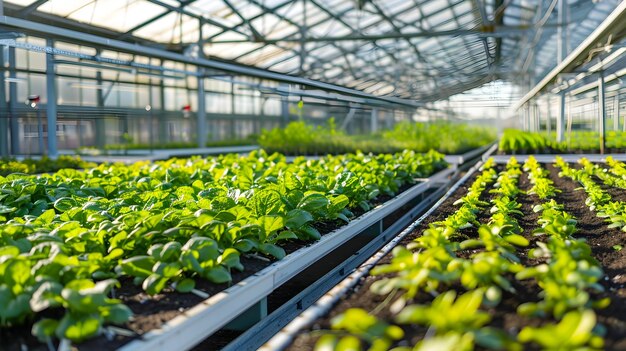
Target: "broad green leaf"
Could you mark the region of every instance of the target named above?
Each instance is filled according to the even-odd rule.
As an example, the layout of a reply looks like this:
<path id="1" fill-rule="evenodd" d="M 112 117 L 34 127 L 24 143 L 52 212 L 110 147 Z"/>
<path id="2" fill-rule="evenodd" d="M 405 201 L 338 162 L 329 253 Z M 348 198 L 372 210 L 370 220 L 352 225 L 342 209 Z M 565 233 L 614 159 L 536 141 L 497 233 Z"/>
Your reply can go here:
<path id="1" fill-rule="evenodd" d="M 274 216 L 276 215 L 271 216 L 267 215 L 269 216 L 264 216 L 260 217 L 257 221 L 259 225 L 263 228 L 263 233 L 264 231 L 266 237 L 281 229 L 284 227 L 283 217 L 279 216 Z"/>
<path id="2" fill-rule="evenodd" d="M 57 337 L 62 338 L 66 338 L 72 341 L 79 342 L 96 335 L 99 333 L 102 322 L 102 318 L 98 313 L 90 314 L 73 314 L 69 311 L 61 320 L 56 330 Z"/>
<path id="3" fill-rule="evenodd" d="M 4 278 L 5 282 L 11 286 L 22 286 L 29 280 L 31 276 L 30 271 L 30 266 L 28 261 L 19 259 L 14 259 L 5 267 Z"/>
<path id="4" fill-rule="evenodd" d="M 272 215 L 278 214 L 282 206 L 283 206 L 280 195 L 277 191 L 271 190 L 262 190 L 255 192 L 248 204 L 252 207 L 252 209 L 257 216 Z"/>
<path id="5" fill-rule="evenodd" d="M 0 247 L 0 257 L 5 256 L 11 257 L 15 257 L 19 255 L 20 254 L 20 250 L 19 248 L 15 246 L 7 245 L 8 246 L 4 246 Z"/>
<path id="6" fill-rule="evenodd" d="M 64 197 L 59 199 L 54 202 L 54 207 L 57 211 L 61 212 L 65 212 L 77 206 L 79 204 L 73 199 L 68 197 Z"/>
<path id="7" fill-rule="evenodd" d="M 52 319 L 44 318 L 34 324 L 31 331 L 34 336 L 41 342 L 45 342 L 51 338 L 55 333 L 55 331 L 58 327 L 59 321 Z"/>
<path id="8" fill-rule="evenodd" d="M 224 283 L 228 282 L 232 280 L 230 273 L 222 266 L 218 266 L 213 268 L 208 269 L 203 272 L 203 277 L 212 282 L 217 284 Z"/>
<path id="9" fill-rule="evenodd" d="M 195 287 L 195 283 L 194 279 L 186 278 L 181 280 L 176 283 L 176 289 L 178 292 L 185 293 L 191 292 Z"/>
<path id="10" fill-rule="evenodd" d="M 340 195 L 332 198 L 331 197 L 330 204 L 334 212 L 339 212 L 349 204 L 349 198 L 344 195 Z"/>
<path id="11" fill-rule="evenodd" d="M 121 304 L 115 304 L 106 307 L 102 309 L 102 314 L 105 322 L 115 324 L 122 324 L 126 322 L 130 319 L 133 314 L 129 307 L 125 305 Z"/>
<path id="12" fill-rule="evenodd" d="M 55 216 L 55 212 L 53 209 L 49 209 L 41 214 L 38 218 L 38 222 L 39 221 L 45 224 L 49 224 L 50 223 L 54 220 Z"/>
<path id="13" fill-rule="evenodd" d="M 236 269 L 242 272 L 244 268 L 240 261 L 240 255 L 238 251 L 232 248 L 227 248 L 218 259 L 216 263 L 223 265 L 227 267 Z"/>
<path id="14" fill-rule="evenodd" d="M 295 209 L 288 212 L 285 218 L 285 226 L 292 229 L 296 229 L 301 227 L 309 222 L 312 222 L 314 219 L 312 215 L 308 212 L 304 210 L 300 209 Z"/>
<path id="15" fill-rule="evenodd" d="M 123 260 L 120 264 L 121 269 L 123 273 L 131 276 L 138 277 L 148 277 L 152 272 L 152 268 L 155 262 L 154 258 L 147 256 L 136 256 L 131 258 Z"/>
<path id="16" fill-rule="evenodd" d="M 291 240 L 298 239 L 298 237 L 293 231 L 287 230 L 283 230 L 285 231 L 281 231 L 274 239 L 274 242 L 277 242 L 285 240 Z"/>
<path id="17" fill-rule="evenodd" d="M 286 254 L 284 250 L 280 247 L 272 244 L 269 244 L 265 243 L 267 244 L 262 244 L 259 246 L 259 250 L 263 253 L 270 255 L 274 257 L 279 260 L 285 257 Z"/>
<path id="18" fill-rule="evenodd" d="M 329 205 L 329 201 L 324 195 L 317 193 L 312 193 L 305 196 L 300 202 L 297 207 L 300 209 L 313 213 Z"/>
<path id="19" fill-rule="evenodd" d="M 169 279 L 160 275 L 155 273 L 156 274 L 152 274 L 145 279 L 142 285 L 142 287 L 147 294 L 154 295 L 160 293 L 166 285 Z"/>

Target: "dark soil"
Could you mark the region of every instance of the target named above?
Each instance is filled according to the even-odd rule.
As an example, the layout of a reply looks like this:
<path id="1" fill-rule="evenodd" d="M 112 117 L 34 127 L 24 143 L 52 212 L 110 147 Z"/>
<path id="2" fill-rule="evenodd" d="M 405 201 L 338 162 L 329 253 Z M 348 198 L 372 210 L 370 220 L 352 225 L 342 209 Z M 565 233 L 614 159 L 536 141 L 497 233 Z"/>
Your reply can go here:
<path id="1" fill-rule="evenodd" d="M 162 293 L 152 296 L 145 293 L 141 287 L 134 285 L 132 279 L 121 279 L 121 288 L 115 290 L 115 298 L 119 299 L 133 311 L 134 315 L 132 320 L 122 327 L 134 333 L 135 337 L 130 337 L 117 335 L 108 337 L 104 335 L 94 338 L 74 346 L 82 350 L 114 350 L 151 330 L 159 328 L 165 323 L 198 304 L 205 299 L 191 293 L 179 293 L 169 288 L 164 289 Z M 206 293 L 212 296 L 245 279 L 269 266 L 275 259 L 258 254 L 258 256 L 242 255 L 241 260 L 245 270 L 241 272 L 235 270 L 231 271 L 232 279 L 231 284 L 216 284 L 200 279 L 196 280 L 196 289 Z M 34 350 L 48 351 L 47 345 L 39 342 L 31 333 L 31 324 L 27 323 L 20 326 L 5 328 L 0 328 L 0 350 Z M 323 236 L 347 224 L 340 220 L 324 222 L 320 221 L 312 224 Z M 315 245 L 314 241 L 293 240 L 280 244 L 288 255 L 306 246 Z M 217 344 L 225 344 L 233 339 L 241 332 L 220 331 L 216 336 Z M 373 207 L 378 206 L 394 197 L 382 194 L 374 201 Z M 362 208 L 350 209 L 357 218 L 366 212 Z M 407 184 L 399 189 L 399 195 L 416 184 Z M 294 295 L 300 292 L 294 290 Z"/>
<path id="2" fill-rule="evenodd" d="M 609 229 L 606 224 L 584 205 L 586 196 L 583 190 L 573 190 L 580 186 L 569 179 L 558 178 L 558 171 L 551 165 L 547 165 L 551 178 L 562 192 L 555 197 L 556 201 L 565 205 L 565 210 L 578 219 L 578 237 L 583 237 L 587 239 L 595 257 L 603 267 L 607 277 L 601 282 L 607 291 L 595 298 L 610 297 L 612 302 L 607 309 L 596 311 L 600 323 L 608 329 L 605 338 L 607 350 L 626 350 L 626 257 L 626 250 L 617 251 L 613 249 L 613 245 L 625 243 L 626 234 L 617 229 Z M 370 311 L 376 310 L 386 297 L 370 293 L 369 288 L 378 277 L 366 276 L 348 295 L 343 297 L 328 315 L 318 320 L 310 329 L 299 334 L 288 350 L 300 351 L 313 350 L 320 331 L 330 329 L 330 320 L 349 308 L 358 307 Z M 493 318 L 490 325 L 504 330 L 514 336 L 525 326 L 540 326 L 543 320 L 536 318 L 528 318 L 517 315 L 516 310 L 521 303 L 538 300 L 539 287 L 531 280 L 519 282 L 510 277 L 517 294 L 503 293 L 502 301 L 496 308 L 488 309 Z M 517 220 L 523 229 L 522 234 L 532 242 L 528 248 L 518 250 L 518 256 L 524 265 L 537 265 L 541 260 L 530 260 L 527 256 L 528 249 L 536 246 L 535 242 L 540 239 L 532 235 L 532 230 L 537 228 L 538 214 L 531 211 L 534 205 L 543 202 L 534 195 L 519 194 L 517 201 L 522 204 L 521 210 L 525 215 Z M 401 244 L 405 245 L 419 236 L 429 223 L 443 219 L 457 209 L 452 203 L 466 193 L 466 187 L 462 187 L 449 199 L 422 225 L 411 235 L 407 236 Z M 412 345 L 423 338 L 427 328 L 417 326 L 405 327 L 405 338 L 397 345 Z M 388 308 L 382 308 L 376 316 L 393 324 L 393 316 Z M 411 303 L 427 303 L 433 299 L 430 295 L 420 294 Z M 519 188 L 527 191 L 531 186 L 525 173 L 520 179 Z M 388 262 L 392 258 L 388 255 L 381 260 L 381 265 Z M 482 222 L 489 216 L 484 212 L 478 221 Z M 464 291 L 461 286 L 452 286 L 455 290 Z M 489 194 L 482 194 L 483 199 L 489 199 Z M 471 184 L 472 178 L 465 184 Z"/>
<path id="3" fill-rule="evenodd" d="M 587 207 L 583 205 L 586 195 L 582 189 L 578 190 L 579 184 L 567 178 L 558 178 L 557 171 L 552 165 L 548 165 L 557 188 L 561 189 L 562 193 L 557 197 L 557 201 L 565 205 L 565 210 L 577 218 L 579 231 L 578 236 L 587 240 L 595 257 L 601 265 L 606 275 L 605 279 L 601 283 L 607 291 L 599 297 L 611 297 L 611 304 L 607 309 L 596 311 L 600 322 L 606 326 L 608 333 L 605 339 L 607 349 L 618 350 L 626 350 L 626 250 L 614 250 L 613 245 L 623 245 L 626 241 L 626 234 L 618 229 L 609 229 L 603 219 L 598 217 Z M 619 190 L 622 200 L 626 190 Z M 614 197 L 613 200 L 621 200 Z"/>

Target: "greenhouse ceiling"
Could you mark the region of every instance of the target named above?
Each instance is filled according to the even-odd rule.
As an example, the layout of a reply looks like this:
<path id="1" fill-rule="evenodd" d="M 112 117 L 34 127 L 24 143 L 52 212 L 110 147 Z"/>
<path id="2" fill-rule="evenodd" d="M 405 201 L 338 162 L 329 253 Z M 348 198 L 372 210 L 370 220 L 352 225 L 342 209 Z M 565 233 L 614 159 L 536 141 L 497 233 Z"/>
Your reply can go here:
<path id="1" fill-rule="evenodd" d="M 361 90 L 371 94 L 427 101 L 440 100 L 495 80 L 504 80 L 527 86 L 557 64 L 558 0 L 533 1 L 527 0 L 189 0 L 4 0 L 5 15 L 16 17 L 182 53 L 238 63 Z M 620 0 L 568 0 L 563 17 L 568 49 L 575 48 L 619 4 Z"/>

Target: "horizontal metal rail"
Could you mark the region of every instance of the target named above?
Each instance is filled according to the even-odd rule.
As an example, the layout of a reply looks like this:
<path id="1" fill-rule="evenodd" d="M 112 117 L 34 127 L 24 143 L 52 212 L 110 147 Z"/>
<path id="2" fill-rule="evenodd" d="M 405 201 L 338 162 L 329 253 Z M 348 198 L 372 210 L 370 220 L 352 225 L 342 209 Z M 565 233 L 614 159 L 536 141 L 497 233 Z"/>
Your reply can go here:
<path id="1" fill-rule="evenodd" d="M 358 283 L 375 265 L 408 235 L 410 234 L 433 213 L 463 184 L 479 169 L 483 162 L 478 160 L 478 163 L 473 167 L 457 182 L 450 188 L 442 198 L 438 201 L 424 214 L 412 223 L 368 260 L 357 268 L 355 271 L 324 295 L 320 299 L 291 322 L 258 350 L 271 351 L 282 350 L 289 346 L 299 332 L 312 325 L 315 321 L 329 312 L 336 302 Z M 483 158 L 489 155 L 488 151 Z"/>
<path id="2" fill-rule="evenodd" d="M 450 164 L 455 164 L 459 165 L 464 164 L 468 161 L 474 159 L 483 154 L 495 146 L 496 146 L 496 142 L 494 142 L 489 144 L 475 149 L 460 155 L 447 155 L 443 158 Z"/>
<path id="3" fill-rule="evenodd" d="M 132 341 L 119 349 L 123 351 L 186 350 L 191 348 L 217 331 L 289 280 L 308 267 L 349 240 L 402 207 L 410 201 L 438 184 L 444 183 L 456 168 L 450 167 L 439 172 L 351 222 L 347 225 L 321 238 L 317 243 L 299 250 L 235 285 L 209 298 L 166 323 L 159 329 L 148 332 L 140 338 Z"/>

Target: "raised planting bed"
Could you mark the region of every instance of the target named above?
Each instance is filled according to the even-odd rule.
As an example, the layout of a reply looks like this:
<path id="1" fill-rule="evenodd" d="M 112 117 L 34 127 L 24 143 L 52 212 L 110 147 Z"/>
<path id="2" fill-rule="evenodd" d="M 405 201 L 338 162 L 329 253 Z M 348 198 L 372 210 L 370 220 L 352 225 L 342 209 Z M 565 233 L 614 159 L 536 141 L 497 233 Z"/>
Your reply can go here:
<path id="1" fill-rule="evenodd" d="M 622 176 L 626 171 L 623 163 L 610 159 L 603 165 L 583 160 L 580 164 L 570 164 L 560 159 L 554 164 L 542 164 L 531 158 L 522 166 L 507 159 L 508 165 L 484 165 L 463 184 L 413 225 L 415 230 L 405 232 L 391 245 L 382 250 L 264 346 L 264 350 L 287 349 L 291 350 L 338 349 L 365 350 L 374 344 L 381 350 L 397 347 L 420 350 L 445 349 L 453 350 L 472 349 L 599 349 L 622 350 L 626 348 L 626 251 L 621 249 L 626 237 L 622 229 L 626 224 L 626 190 Z"/>
<path id="2" fill-rule="evenodd" d="M 2 339 L 10 341 L 4 347 L 8 349 L 31 349 L 55 347 L 60 338 L 60 348 L 71 346 L 81 349 L 115 349 L 127 343 L 128 350 L 162 346 L 173 341 L 176 349 L 188 348 L 251 307 L 296 272 L 347 240 L 350 234 L 382 227 L 386 217 L 445 180 L 455 169 L 446 167 L 441 154 L 352 155 L 289 163 L 281 156 L 254 152 L 248 156 L 228 155 L 212 159 L 175 160 L 126 166 L 101 165 L 86 171 L 64 170 L 52 175 L 33 176 L 15 175 L 0 179 L 3 217 L 1 243 L 3 279 L 0 283 L 4 309 L 0 309 Z M 206 310 L 211 311 L 207 329 L 195 336 L 173 337 L 190 324 L 205 324 Z M 235 300 L 238 309 L 218 307 L 226 300 L 231 308 Z M 307 247 L 321 237 L 317 244 Z"/>

